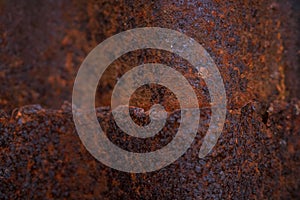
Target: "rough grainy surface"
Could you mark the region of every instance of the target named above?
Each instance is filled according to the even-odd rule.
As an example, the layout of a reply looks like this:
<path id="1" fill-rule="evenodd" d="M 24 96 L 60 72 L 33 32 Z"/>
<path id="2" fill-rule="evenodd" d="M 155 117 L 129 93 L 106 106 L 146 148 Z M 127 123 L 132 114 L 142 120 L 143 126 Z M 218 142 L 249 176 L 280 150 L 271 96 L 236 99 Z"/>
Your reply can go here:
<path id="1" fill-rule="evenodd" d="M 45 110 L 38 106 L 28 106 L 15 111 L 14 115 L 9 117 L 2 113 L 0 120 L 0 127 L 2 131 L 0 141 L 0 177 L 1 181 L 0 194 L 0 199 L 39 199 L 43 198 L 52 199 L 68 198 L 75 199 L 193 199 L 201 198 L 210 199 L 298 199 L 300 182 L 297 176 L 300 169 L 299 151 L 300 143 L 300 102 L 295 100 L 289 103 L 278 101 L 272 102 L 266 110 L 259 102 L 252 102 L 237 110 L 229 110 L 223 133 L 213 151 L 210 155 L 203 159 L 199 159 L 197 155 L 201 145 L 201 140 L 207 129 L 210 113 L 208 109 L 202 109 L 198 135 L 191 147 L 184 155 L 172 164 L 156 172 L 141 174 L 130 174 L 110 169 L 94 159 L 87 151 L 81 143 L 75 131 L 69 106 L 65 105 L 63 109 L 53 111 Z M 169 114 L 166 126 L 163 130 L 165 134 L 160 134 L 144 143 L 137 141 L 128 142 L 127 137 L 119 137 L 123 133 L 112 126 L 113 120 L 108 108 L 102 108 L 97 110 L 98 119 L 111 141 L 124 149 L 137 152 L 135 148 L 147 150 L 155 150 L 157 143 L 161 144 L 170 138 L 176 131 L 174 124 L 180 116 L 176 111 Z M 141 110 L 132 109 L 132 116 L 136 119 L 141 119 L 145 115 Z"/>
<path id="2" fill-rule="evenodd" d="M 297 18 L 297 7 L 288 2 L 280 3 L 271 0 L 259 1 L 221 1 L 217 0 L 199 1 L 150 1 L 146 0 L 138 1 L 53 1 L 47 0 L 42 2 L 37 0 L 22 1 L 18 0 L 1 0 L 0 32 L 1 36 L 0 45 L 0 75 L 1 95 L 0 104 L 8 113 L 17 107 L 32 104 L 40 104 L 50 108 L 58 108 L 66 100 L 71 101 L 71 92 L 76 73 L 81 63 L 91 49 L 108 37 L 125 30 L 138 27 L 155 26 L 173 29 L 184 33 L 198 41 L 210 54 L 216 63 L 223 77 L 227 93 L 230 108 L 239 108 L 252 100 L 258 100 L 266 103 L 279 98 L 283 99 L 292 92 L 294 97 L 298 95 L 299 81 L 290 81 L 285 72 L 295 79 L 299 73 L 298 67 L 299 59 L 299 45 Z M 160 62 L 182 70 L 190 81 L 194 80 L 193 86 L 197 89 L 200 104 L 207 105 L 208 93 L 205 89 L 198 89 L 206 85 L 200 80 L 195 80 L 194 75 L 187 69 L 189 65 L 175 55 L 171 55 L 166 52 L 142 50 L 124 55 L 114 63 L 100 82 L 97 97 L 97 106 L 109 105 L 111 91 L 118 77 L 131 68 L 144 62 Z"/>
<path id="3" fill-rule="evenodd" d="M 299 55 L 299 3 L 293 0 L 283 2 L 271 0 L 254 0 L 226 1 L 213 0 L 189 1 L 130 1 L 76 1 L 0 0 L 0 182 L 0 199 L 225 199 L 299 199 L 300 148 Z M 172 92 L 160 86 L 148 85 L 137 90 L 131 100 L 131 115 L 138 124 L 143 124 L 150 119 L 141 108 L 147 109 L 156 102 L 165 106 L 169 114 L 167 124 L 163 131 L 152 138 L 144 140 L 130 137 L 117 129 L 109 108 L 111 92 L 118 78 L 131 68 L 140 64 L 150 62 L 162 63 L 170 66 L 181 72 L 189 81 L 196 92 L 201 110 L 201 121 L 198 134 L 190 149 L 174 163 L 156 172 L 141 174 L 129 174 L 110 169 L 93 158 L 82 145 L 76 132 L 72 118 L 70 105 L 66 104 L 60 108 L 65 100 L 70 101 L 73 83 L 79 66 L 90 50 L 106 38 L 124 30 L 146 26 L 157 26 L 173 29 L 184 33 L 198 41 L 211 55 L 219 69 L 224 81 L 228 102 L 228 112 L 223 132 L 212 152 L 203 159 L 198 159 L 198 152 L 207 129 L 211 113 L 209 93 L 203 80 L 197 76 L 188 62 L 175 55 L 167 52 L 148 49 L 131 52 L 121 57 L 112 64 L 100 81 L 96 96 L 97 115 L 100 123 L 110 139 L 119 146 L 130 151 L 141 152 L 152 151 L 162 147 L 172 140 L 178 126 L 177 121 L 180 117 L 178 103 Z M 30 104 L 40 104 L 44 106 L 29 106 Z"/>

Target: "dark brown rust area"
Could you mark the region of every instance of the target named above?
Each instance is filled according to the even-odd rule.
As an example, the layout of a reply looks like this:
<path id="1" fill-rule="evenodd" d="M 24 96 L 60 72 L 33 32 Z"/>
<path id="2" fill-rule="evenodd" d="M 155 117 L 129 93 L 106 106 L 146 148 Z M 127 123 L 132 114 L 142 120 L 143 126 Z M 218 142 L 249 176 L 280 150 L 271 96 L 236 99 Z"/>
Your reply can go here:
<path id="1" fill-rule="evenodd" d="M 288 76 L 295 77 L 299 64 L 299 59 L 297 29 L 297 10 L 293 11 L 290 4 L 285 2 L 284 7 L 272 0 L 256 1 L 221 1 L 217 0 L 205 1 L 97 1 L 93 2 L 76 0 L 55 2 L 48 0 L 42 2 L 35 0 L 26 1 L 10 0 L 2 0 L 0 6 L 1 11 L 0 22 L 1 37 L 0 46 L 0 73 L 1 95 L 0 104 L 4 110 L 11 111 L 17 107 L 32 104 L 41 104 L 49 108 L 58 108 L 66 100 L 71 101 L 72 88 L 76 73 L 81 63 L 91 49 L 108 37 L 125 30 L 138 27 L 155 26 L 173 29 L 184 33 L 198 41 L 210 54 L 216 63 L 224 80 L 228 98 L 228 104 L 230 108 L 240 108 L 253 99 L 268 103 L 272 100 L 279 98 L 288 98 L 289 94 L 296 96 L 298 86 L 291 82 Z M 176 61 L 176 57 L 168 56 L 161 58 L 152 52 L 132 58 L 128 56 L 124 58 L 127 63 L 117 62 L 120 68 L 128 66 L 132 67 L 141 62 L 159 61 L 168 63 L 170 59 Z M 107 76 L 104 87 L 99 90 L 103 95 L 96 103 L 109 105 L 107 94 L 115 77 Z M 182 61 L 178 67 L 185 67 Z"/>
<path id="2" fill-rule="evenodd" d="M 1 181 L 0 194 L 0 199 L 16 199 L 21 198 L 38 199 L 42 198 L 101 199 L 194 199 L 202 198 L 217 199 L 254 199 L 279 198 L 290 199 L 299 197 L 299 190 L 300 182 L 297 176 L 299 171 L 300 141 L 299 133 L 300 129 L 300 102 L 294 101 L 288 103 L 281 101 L 274 101 L 267 110 L 268 114 L 267 120 L 263 117 L 265 110 L 259 102 L 251 102 L 239 110 L 229 110 L 223 133 L 213 151 L 203 159 L 198 159 L 198 153 L 209 122 L 210 114 L 209 110 L 202 110 L 201 116 L 202 120 L 197 137 L 189 150 L 174 163 L 158 171 L 144 174 L 131 174 L 117 171 L 105 166 L 93 158 L 84 147 L 75 131 L 69 105 L 60 110 L 52 111 L 30 106 L 16 110 L 14 115 L 9 117 L 3 113 L 0 118 L 0 127 L 2 131 L 0 138 L 0 177 Z M 98 118 L 102 123 L 103 130 L 110 130 L 113 120 L 108 108 L 97 109 Z M 167 124 L 164 131 L 168 133 L 174 132 L 173 124 Z M 179 117 L 178 112 L 172 112 L 167 121 L 171 121 Z M 145 115 L 141 112 L 133 112 L 134 119 Z M 107 131 L 107 136 L 114 139 L 115 131 Z M 121 142 L 117 144 L 126 149 L 128 144 Z M 133 146 L 144 147 L 137 142 L 131 141 Z M 164 139 L 163 134 L 156 139 Z"/>
<path id="3" fill-rule="evenodd" d="M 291 98 L 299 96 L 299 40 L 298 36 L 299 4 L 294 0 L 281 2 L 273 0 L 248 0 L 232 1 L 210 0 L 167 1 L 132 0 L 118 1 L 48 0 L 42 1 L 0 0 L 0 166 L 0 199 L 180 199 L 299 199 L 300 133 L 299 101 Z M 155 172 L 143 174 L 129 174 L 110 169 L 94 159 L 86 150 L 79 139 L 73 124 L 70 106 L 66 105 L 59 109 L 65 100 L 71 101 L 72 86 L 78 69 L 83 60 L 92 49 L 105 39 L 126 29 L 154 26 L 168 28 L 182 32 L 198 41 L 210 54 L 218 67 L 223 78 L 228 99 L 228 112 L 223 132 L 212 152 L 203 159 L 198 159 L 198 152 L 208 127 L 210 117 L 209 94 L 203 80 L 198 78 L 187 62 L 175 55 L 163 51 L 145 50 L 131 52 L 121 57 L 112 64 L 99 84 L 96 106 L 108 106 L 110 102 L 110 94 L 117 78 L 131 68 L 139 64 L 150 62 L 164 63 L 183 73 L 196 91 L 201 109 L 201 122 L 196 139 L 186 154 L 167 167 Z M 114 128 L 109 108 L 98 108 L 98 119 L 112 141 L 127 150 L 144 152 L 157 149 L 169 142 L 176 132 L 175 124 L 170 123 L 164 128 L 165 134 L 159 134 L 147 141 L 134 139 Z M 137 123 L 147 123 L 148 117 L 140 108 L 147 110 L 154 103 L 162 103 L 169 112 L 168 122 L 178 119 L 178 103 L 172 92 L 157 86 L 143 86 L 132 96 L 131 105 L 138 107 L 133 109 L 131 115 Z M 41 104 L 45 109 L 38 106 L 25 106 L 29 104 Z"/>

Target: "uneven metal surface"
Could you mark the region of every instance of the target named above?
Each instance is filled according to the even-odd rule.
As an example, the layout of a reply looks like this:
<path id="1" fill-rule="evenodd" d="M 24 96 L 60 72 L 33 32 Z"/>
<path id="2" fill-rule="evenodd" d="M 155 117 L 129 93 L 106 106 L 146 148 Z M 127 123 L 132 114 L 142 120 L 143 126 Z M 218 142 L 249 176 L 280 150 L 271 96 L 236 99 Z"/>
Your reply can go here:
<path id="1" fill-rule="evenodd" d="M 263 116 L 264 111 L 258 102 L 249 103 L 240 110 L 229 110 L 227 117 L 224 132 L 211 154 L 203 159 L 198 159 L 198 151 L 201 145 L 201 139 L 206 131 L 209 118 L 209 110 L 202 110 L 198 135 L 188 152 L 174 163 L 158 171 L 144 174 L 131 174 L 117 171 L 104 166 L 93 158 L 82 145 L 74 129 L 69 106 L 65 106 L 62 110 L 51 111 L 33 107 L 22 108 L 10 117 L 1 116 L 0 127 L 2 131 L 0 140 L 1 178 L 0 199 L 45 199 L 61 199 L 65 198 L 76 199 L 202 199 L 256 199 L 277 198 L 290 199 L 299 197 L 299 180 L 297 176 L 299 170 L 299 160 L 300 102 L 285 103 L 280 101 L 272 102 L 268 110 L 268 118 Z M 165 127 L 162 132 L 153 138 L 144 141 L 140 139 L 131 140 L 130 136 L 123 133 L 117 129 L 108 108 L 98 109 L 98 119 L 104 130 L 108 132 L 108 137 L 117 145 L 127 150 L 134 151 L 142 149 L 148 151 L 162 147 L 157 145 L 169 142 L 176 132 L 177 119 L 180 117 L 179 112 L 170 113 Z M 131 109 L 134 118 L 143 118 L 146 114 L 136 109 Z"/>
<path id="2" fill-rule="evenodd" d="M 297 81 L 293 81 L 299 71 L 297 36 L 293 30 L 298 27 L 292 18 L 295 14 L 295 6 L 270 0 L 260 1 L 245 0 L 235 1 L 204 0 L 198 1 L 52 1 L 31 1 L 1 0 L 0 5 L 0 96 L 0 199 L 195 199 L 299 199 L 299 157 L 300 133 L 299 100 L 291 98 L 298 96 Z M 109 106 L 112 89 L 120 76 L 133 67 L 148 62 L 161 63 L 171 66 L 185 76 L 195 90 L 201 109 L 199 130 L 196 139 L 187 153 L 173 164 L 156 172 L 134 175 L 113 170 L 96 161 L 82 145 L 74 128 L 70 105 L 66 104 L 60 108 L 64 100 L 71 100 L 72 85 L 79 66 L 89 51 L 106 38 L 127 29 L 151 26 L 170 28 L 182 32 L 198 41 L 210 54 L 216 63 L 223 77 L 228 99 L 228 111 L 224 130 L 212 153 L 200 160 L 197 156 L 211 116 L 208 90 L 203 80 L 196 78 L 195 72 L 187 61 L 167 52 L 148 49 L 132 52 L 122 56 L 111 65 L 104 78 L 100 80 L 95 106 Z M 153 138 L 139 139 L 123 133 L 119 130 L 114 122 L 109 108 L 102 107 L 97 110 L 99 122 L 111 141 L 126 150 L 141 152 L 153 151 L 169 143 L 176 133 L 179 117 L 178 102 L 172 93 L 164 87 L 151 85 L 139 88 L 131 99 L 131 115 L 137 124 L 144 125 L 150 120 L 147 111 L 154 103 L 163 104 L 168 112 L 167 126 Z M 41 104 L 45 109 L 38 106 L 25 106 L 29 104 Z M 54 110 L 48 108 L 59 108 Z"/>
<path id="3" fill-rule="evenodd" d="M 41 2 L 36 0 L 25 1 L 11 0 L 2 0 L 0 7 L 2 13 L 0 18 L 1 42 L 0 56 L 1 66 L 0 78 L 1 90 L 1 105 L 5 110 L 10 111 L 19 106 L 38 103 L 51 108 L 59 108 L 65 99 L 71 102 L 71 92 L 76 73 L 81 63 L 91 49 L 108 37 L 125 30 L 138 27 L 153 26 L 168 28 L 182 32 L 198 41 L 211 55 L 219 68 L 225 82 L 230 108 L 239 108 L 251 100 L 256 99 L 264 102 L 268 102 L 279 97 L 283 99 L 287 92 L 296 91 L 285 85 L 284 69 L 288 68 L 291 75 L 297 68 L 296 47 L 290 48 L 291 44 L 297 41 L 297 34 L 289 28 L 297 29 L 296 22 L 291 21 L 292 14 L 288 3 L 284 3 L 284 9 L 280 4 L 270 0 L 260 1 L 240 1 L 234 2 L 214 0 L 208 1 L 108 1 L 45 1 Z M 191 80 L 195 79 L 188 68 L 188 63 L 174 55 L 158 51 L 147 50 L 133 52 L 120 58 L 110 68 L 99 86 L 99 92 L 97 106 L 108 105 L 112 89 L 118 77 L 131 68 L 146 62 L 157 62 L 172 66 L 187 76 Z M 204 106 L 208 105 L 208 94 L 206 90 L 197 92 L 200 104 Z M 204 82 L 196 79 L 194 85 L 204 87 Z"/>

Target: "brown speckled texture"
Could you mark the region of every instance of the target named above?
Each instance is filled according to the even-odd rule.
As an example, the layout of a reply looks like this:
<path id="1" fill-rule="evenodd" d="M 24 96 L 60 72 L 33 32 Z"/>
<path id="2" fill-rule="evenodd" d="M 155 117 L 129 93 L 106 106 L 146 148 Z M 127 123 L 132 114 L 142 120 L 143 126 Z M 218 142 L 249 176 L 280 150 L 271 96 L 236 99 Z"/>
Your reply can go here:
<path id="1" fill-rule="evenodd" d="M 1 155 L 0 176 L 1 180 L 0 199 L 38 199 L 42 198 L 53 199 L 172 199 L 260 199 L 271 198 L 296 199 L 299 195 L 299 180 L 297 176 L 299 170 L 299 160 L 300 102 L 294 101 L 290 103 L 276 101 L 271 103 L 267 111 L 268 117 L 264 117 L 265 111 L 260 103 L 252 102 L 246 105 L 240 110 L 228 110 L 224 131 L 212 153 L 203 159 L 197 157 L 202 138 L 206 131 L 210 114 L 209 110 L 201 109 L 201 121 L 198 134 L 190 149 L 174 163 L 158 171 L 144 174 L 131 174 L 117 171 L 109 168 L 94 159 L 87 151 L 81 143 L 74 129 L 69 105 L 65 105 L 62 110 L 49 111 L 36 106 L 25 107 L 17 111 L 10 117 L 2 115 L 0 119 L 1 136 L 0 141 Z M 149 151 L 149 147 L 166 140 L 165 134 L 170 135 L 175 134 L 174 124 L 180 116 L 176 111 L 170 114 L 163 134 L 158 134 L 152 141 L 156 141 L 152 145 L 141 143 L 137 141 L 130 142 L 124 137 L 115 137 L 123 133 L 111 126 L 113 122 L 108 108 L 97 109 L 97 115 L 100 123 L 112 141 L 119 146 L 130 151 L 136 151 L 136 146 Z M 140 111 L 133 109 L 132 116 L 140 119 L 144 114 Z"/>
<path id="2" fill-rule="evenodd" d="M 1 36 L 0 47 L 0 73 L 1 95 L 0 104 L 5 110 L 10 112 L 16 107 L 31 104 L 41 104 L 49 108 L 58 108 L 66 100 L 71 101 L 72 86 L 79 66 L 88 53 L 98 44 L 108 37 L 125 30 L 138 27 L 155 26 L 173 29 L 184 33 L 198 41 L 210 54 L 216 63 L 223 77 L 227 92 L 229 108 L 240 108 L 251 100 L 258 100 L 266 103 L 279 98 L 283 99 L 291 93 L 295 96 L 298 87 L 285 76 L 285 71 L 295 79 L 295 73 L 298 69 L 298 45 L 296 11 L 292 12 L 290 3 L 283 3 L 286 9 L 280 10 L 281 4 L 269 0 L 261 1 L 238 1 L 234 2 L 213 0 L 209 1 L 83 1 L 45 1 L 41 2 L 36 0 L 25 1 L 11 0 L 2 0 L 0 6 L 1 11 L 0 24 Z M 186 69 L 187 64 L 175 56 L 161 52 L 147 52 L 142 50 L 125 55 L 116 61 L 101 82 L 97 99 L 97 106 L 109 105 L 110 93 L 118 76 L 122 75 L 125 71 L 143 62 L 159 62 L 167 64 L 190 74 Z M 203 105 L 207 105 L 208 92 L 204 91 L 197 91 Z"/>
<path id="3" fill-rule="evenodd" d="M 270 0 L 254 0 L 226 1 L 215 0 L 185 1 L 150 1 L 146 0 L 136 1 L 76 1 L 0 0 L 0 182 L 0 199 L 300 199 L 300 182 L 298 176 L 300 172 L 300 112 L 299 91 L 299 30 L 299 3 L 293 0 L 285 2 Z M 149 119 L 140 108 L 148 109 L 154 103 L 162 103 L 169 113 L 168 122 L 163 132 L 153 138 L 145 140 L 131 138 L 117 129 L 111 115 L 109 107 L 111 93 L 117 78 L 133 67 L 145 62 L 157 62 L 167 64 L 184 74 L 196 91 L 201 109 L 201 120 L 197 137 L 189 150 L 174 163 L 158 171 L 144 174 L 130 174 L 110 169 L 93 158 L 82 145 L 76 132 L 72 118 L 70 105 L 64 101 L 71 101 L 72 86 L 79 66 L 88 53 L 98 44 L 108 37 L 125 30 L 144 26 L 157 26 L 177 30 L 195 39 L 208 51 L 218 67 L 223 78 L 228 98 L 228 112 L 223 132 L 212 152 L 203 159 L 198 159 L 198 152 L 207 129 L 211 113 L 209 94 L 204 81 L 196 76 L 189 63 L 177 56 L 167 52 L 148 49 L 129 53 L 121 57 L 112 64 L 100 81 L 96 98 L 97 115 L 100 124 L 114 143 L 127 150 L 141 152 L 157 149 L 169 142 L 176 132 L 178 113 L 178 102 L 172 93 L 165 88 L 153 85 L 141 87 L 131 98 L 131 115 L 136 122 L 142 124 Z M 27 106 L 30 104 L 40 104 L 41 106 Z"/>

